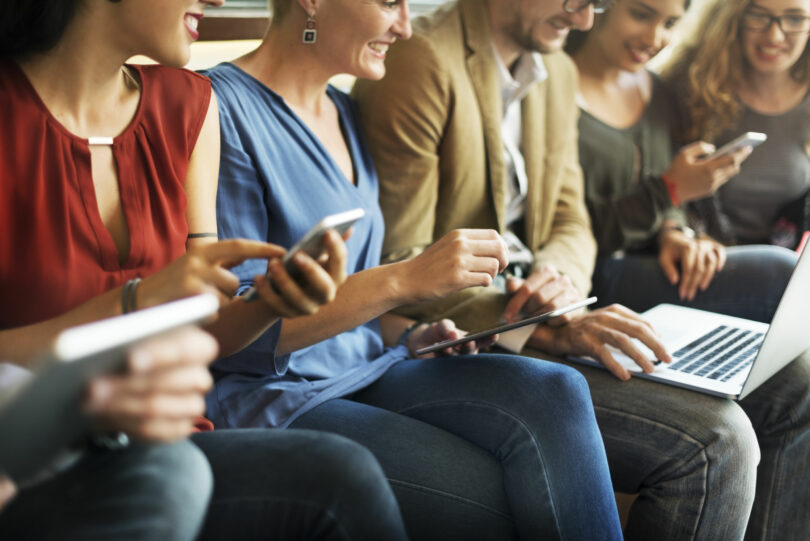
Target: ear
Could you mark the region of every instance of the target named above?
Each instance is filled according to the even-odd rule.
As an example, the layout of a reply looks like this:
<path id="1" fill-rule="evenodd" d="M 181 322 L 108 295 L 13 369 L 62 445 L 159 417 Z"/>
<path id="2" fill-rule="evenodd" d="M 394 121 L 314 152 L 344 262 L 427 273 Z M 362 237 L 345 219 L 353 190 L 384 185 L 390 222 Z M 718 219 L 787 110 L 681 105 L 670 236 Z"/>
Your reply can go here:
<path id="1" fill-rule="evenodd" d="M 304 11 L 307 14 L 313 16 L 315 15 L 321 2 L 320 0 L 294 0 Z"/>

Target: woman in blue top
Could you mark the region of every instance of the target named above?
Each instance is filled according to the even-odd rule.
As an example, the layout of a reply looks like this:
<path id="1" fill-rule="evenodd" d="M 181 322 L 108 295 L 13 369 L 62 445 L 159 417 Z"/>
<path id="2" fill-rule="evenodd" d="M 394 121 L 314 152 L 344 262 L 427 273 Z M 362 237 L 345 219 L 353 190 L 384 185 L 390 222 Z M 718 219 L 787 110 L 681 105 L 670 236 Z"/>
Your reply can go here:
<path id="1" fill-rule="evenodd" d="M 273 21 L 260 47 L 246 56 L 208 71 L 219 101 L 222 136 L 218 215 L 221 235 L 274 241 L 289 246 L 324 215 L 361 206 L 367 212 L 347 242 L 349 277 L 332 304 L 312 317 L 283 321 L 245 351 L 215 363 L 216 388 L 208 400 L 209 416 L 220 426 L 315 427 L 340 433 L 365 444 L 376 454 L 394 488 L 412 538 L 497 539 L 551 537 L 576 539 L 619 538 L 621 534 L 603 448 L 584 379 L 567 367 L 511 355 L 448 355 L 438 358 L 412 358 L 415 348 L 461 334 L 449 320 L 409 328 L 409 320 L 385 313 L 398 305 L 433 299 L 462 288 L 488 284 L 506 263 L 506 246 L 494 230 L 454 230 L 413 260 L 378 267 L 385 226 L 377 202 L 377 178 L 348 97 L 327 84 L 339 72 L 367 78 L 382 78 L 386 50 L 393 41 L 410 37 L 406 1 L 274 0 Z M 246 289 L 259 267 L 248 262 L 235 269 Z M 474 353 L 475 344 L 455 353 Z"/>

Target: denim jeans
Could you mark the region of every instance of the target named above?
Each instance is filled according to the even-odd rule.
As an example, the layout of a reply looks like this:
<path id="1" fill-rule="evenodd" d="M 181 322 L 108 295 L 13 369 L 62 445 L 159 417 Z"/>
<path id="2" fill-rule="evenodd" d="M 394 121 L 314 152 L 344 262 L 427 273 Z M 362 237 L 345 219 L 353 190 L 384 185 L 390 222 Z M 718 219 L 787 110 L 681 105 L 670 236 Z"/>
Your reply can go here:
<path id="1" fill-rule="evenodd" d="M 810 354 L 804 354 L 739 403 L 640 379 L 621 382 L 607 372 L 589 367 L 577 367 L 588 380 L 616 491 L 640 494 L 631 510 L 625 534 L 628 539 L 752 539 L 810 539 Z M 699 292 L 693 303 L 681 303 L 663 276 L 654 257 L 631 256 L 622 260 L 600 261 L 594 279 L 594 291 L 603 303 L 618 302 L 642 311 L 660 302 L 671 302 L 769 322 L 797 258 L 791 251 L 772 247 L 748 246 L 728 249 L 728 263 L 705 292 Z"/>
<path id="2" fill-rule="evenodd" d="M 759 245 L 727 247 L 727 261 L 723 270 L 716 275 L 706 291 L 699 291 L 692 302 L 683 301 L 678 298 L 678 286 L 667 281 L 655 255 L 627 255 L 622 258 L 599 258 L 593 277 L 592 295 L 598 296 L 596 307 L 618 302 L 640 313 L 660 303 L 668 303 L 717 312 L 738 317 L 769 323 L 774 313 L 797 260 L 796 253 L 781 247 Z"/>
<path id="3" fill-rule="evenodd" d="M 210 463 L 214 476 L 214 491 L 201 539 L 237 541 L 262 539 L 399 541 L 406 539 L 405 528 L 393 493 L 379 465 L 371 453 L 356 443 L 333 434 L 299 430 L 249 429 L 225 429 L 193 435 L 192 440 L 204 452 Z"/>
<path id="4" fill-rule="evenodd" d="M 134 445 L 121 451 L 90 450 L 77 464 L 53 478 L 21 492 L 0 514 L 0 538 L 11 540 L 22 539 L 85 540 L 193 540 L 203 522 L 212 486 L 211 471 L 202 453 L 187 440 L 175 444 L 148 446 Z"/>
<path id="5" fill-rule="evenodd" d="M 349 398 L 328 401 L 298 418 L 292 426 L 337 432 L 363 444 L 378 458 L 396 494 L 411 539 L 474 540 L 539 539 L 621 539 L 621 534 L 604 451 L 584 379 L 575 371 L 559 365 L 516 355 L 478 355 L 404 361 L 392 367 L 382 378 Z"/>

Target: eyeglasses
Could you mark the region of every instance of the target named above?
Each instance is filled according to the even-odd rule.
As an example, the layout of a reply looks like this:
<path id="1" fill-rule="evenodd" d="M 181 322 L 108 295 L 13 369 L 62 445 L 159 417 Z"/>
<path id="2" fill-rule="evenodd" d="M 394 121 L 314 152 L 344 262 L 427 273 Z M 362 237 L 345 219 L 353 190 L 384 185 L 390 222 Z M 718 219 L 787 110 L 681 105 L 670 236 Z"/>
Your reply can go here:
<path id="1" fill-rule="evenodd" d="M 750 30 L 765 32 L 769 30 L 775 21 L 784 35 L 788 35 L 805 33 L 810 32 L 810 16 L 791 14 L 787 14 L 779 16 L 775 16 L 762 11 L 745 11 L 743 15 L 742 22 L 743 27 Z"/>
<path id="2" fill-rule="evenodd" d="M 593 5 L 594 13 L 604 13 L 610 6 L 614 0 L 565 0 L 563 3 L 563 10 L 568 13 L 572 14 L 577 13 L 585 9 L 590 5 Z"/>

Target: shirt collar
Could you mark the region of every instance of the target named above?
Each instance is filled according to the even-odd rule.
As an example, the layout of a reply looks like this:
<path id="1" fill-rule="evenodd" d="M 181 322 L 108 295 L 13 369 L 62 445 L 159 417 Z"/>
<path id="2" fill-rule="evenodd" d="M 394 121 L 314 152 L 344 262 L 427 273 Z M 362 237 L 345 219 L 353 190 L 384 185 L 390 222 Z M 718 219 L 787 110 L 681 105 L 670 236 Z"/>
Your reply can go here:
<path id="1" fill-rule="evenodd" d="M 530 89 L 531 85 L 545 80 L 549 76 L 541 55 L 537 52 L 529 53 L 523 52 L 516 61 L 514 76 L 509 70 L 495 49 L 496 67 L 504 110 L 514 102 L 522 100 Z"/>

